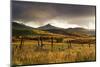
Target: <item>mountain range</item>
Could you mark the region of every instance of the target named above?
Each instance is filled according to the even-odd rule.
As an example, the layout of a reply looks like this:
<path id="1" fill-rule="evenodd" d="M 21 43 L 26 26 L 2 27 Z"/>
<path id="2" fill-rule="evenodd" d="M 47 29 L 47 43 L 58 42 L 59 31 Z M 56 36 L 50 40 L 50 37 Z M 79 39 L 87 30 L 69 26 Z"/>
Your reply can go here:
<path id="1" fill-rule="evenodd" d="M 79 37 L 84 36 L 95 36 L 95 30 L 90 30 L 78 27 L 74 28 L 68 28 L 66 29 L 54 26 L 50 24 L 48 24 L 43 26 L 37 27 L 39 28 L 35 28 L 28 26 L 27 26 L 24 24 L 13 22 L 12 23 L 12 28 L 13 32 L 15 30 L 26 30 L 33 31 L 39 33 L 41 32 L 43 34 L 47 33 L 48 34 L 52 34 L 50 33 L 54 34 L 58 34 L 68 36 L 75 36 Z"/>

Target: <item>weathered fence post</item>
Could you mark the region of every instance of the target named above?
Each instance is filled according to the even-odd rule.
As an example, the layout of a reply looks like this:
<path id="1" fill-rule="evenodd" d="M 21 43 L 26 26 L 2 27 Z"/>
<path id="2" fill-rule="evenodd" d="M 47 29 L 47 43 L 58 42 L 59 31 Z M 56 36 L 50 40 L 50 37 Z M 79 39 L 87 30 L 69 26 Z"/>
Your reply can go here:
<path id="1" fill-rule="evenodd" d="M 38 39 L 38 48 L 40 45 L 40 37 L 38 37 L 37 41 Z"/>
<path id="2" fill-rule="evenodd" d="M 51 47 L 53 50 L 53 37 L 51 37 Z"/>
<path id="3" fill-rule="evenodd" d="M 21 49 L 23 44 L 24 44 L 23 36 L 20 37 L 21 39 L 19 48 Z"/>
<path id="4" fill-rule="evenodd" d="M 40 45 L 41 49 L 43 46 L 43 41 L 41 36 L 40 39 L 41 43 Z"/>

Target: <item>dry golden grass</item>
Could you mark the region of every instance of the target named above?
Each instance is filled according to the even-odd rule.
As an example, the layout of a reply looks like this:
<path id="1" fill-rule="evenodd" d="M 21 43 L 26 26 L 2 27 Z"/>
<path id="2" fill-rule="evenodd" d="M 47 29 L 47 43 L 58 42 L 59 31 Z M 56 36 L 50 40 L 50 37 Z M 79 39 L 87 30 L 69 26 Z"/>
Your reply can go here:
<path id="1" fill-rule="evenodd" d="M 44 41 L 43 43 L 45 44 L 42 49 L 37 47 L 37 41 L 31 40 L 26 40 L 25 39 L 24 44 L 20 50 L 19 47 L 20 41 L 13 42 L 12 45 L 12 61 L 14 65 L 19 65 L 34 64 L 42 64 L 53 63 L 57 63 L 70 62 L 74 62 L 89 61 L 94 61 L 96 60 L 95 51 L 95 44 L 91 44 L 90 48 L 88 45 L 89 44 L 84 44 L 83 46 L 80 44 L 72 44 L 72 47 L 70 48 L 68 48 L 68 43 L 54 43 L 54 45 L 52 49 L 51 47 L 51 43 L 49 42 Z"/>

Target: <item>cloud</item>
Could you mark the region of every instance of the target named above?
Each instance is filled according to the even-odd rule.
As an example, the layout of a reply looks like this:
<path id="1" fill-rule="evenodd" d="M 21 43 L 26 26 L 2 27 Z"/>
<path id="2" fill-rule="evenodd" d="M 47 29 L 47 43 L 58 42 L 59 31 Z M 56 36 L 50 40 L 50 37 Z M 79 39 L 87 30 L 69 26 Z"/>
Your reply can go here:
<path id="1" fill-rule="evenodd" d="M 51 24 L 53 24 L 57 26 L 59 25 L 61 27 L 66 27 L 64 26 L 65 24 L 67 28 L 69 25 L 69 27 L 73 26 L 71 27 L 79 26 L 88 27 L 90 23 L 95 25 L 95 6 L 80 5 L 64 4 L 47 3 L 31 2 L 15 1 L 12 2 L 12 3 L 12 19 L 13 21 L 17 21 L 25 23 L 25 24 L 30 25 L 36 27 L 50 23 Z"/>

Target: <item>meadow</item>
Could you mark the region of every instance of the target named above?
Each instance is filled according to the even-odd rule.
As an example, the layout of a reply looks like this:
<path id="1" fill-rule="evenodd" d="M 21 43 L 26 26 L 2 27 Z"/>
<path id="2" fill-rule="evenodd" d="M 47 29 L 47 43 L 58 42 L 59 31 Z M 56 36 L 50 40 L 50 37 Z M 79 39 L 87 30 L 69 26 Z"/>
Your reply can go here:
<path id="1" fill-rule="evenodd" d="M 33 39 L 24 39 L 23 43 L 22 41 L 21 43 L 20 39 L 15 39 L 15 41 L 12 41 L 12 64 L 15 65 L 22 65 L 37 64 L 45 64 L 60 63 L 78 62 L 94 61 L 96 60 L 96 53 L 95 49 L 96 51 L 95 38 L 94 37 L 90 38 L 76 38 L 74 41 L 73 38 L 64 38 L 64 40 L 63 41 L 59 41 L 53 40 L 53 44 L 51 39 L 49 40 L 45 39 L 47 40 L 43 40 L 42 44 L 44 45 L 41 46 L 37 45 L 42 43 L 40 42 L 39 42 L 35 39 L 31 40 Z M 87 43 L 91 41 L 93 43 Z M 83 41 L 81 42 L 79 44 L 79 41 Z"/>

